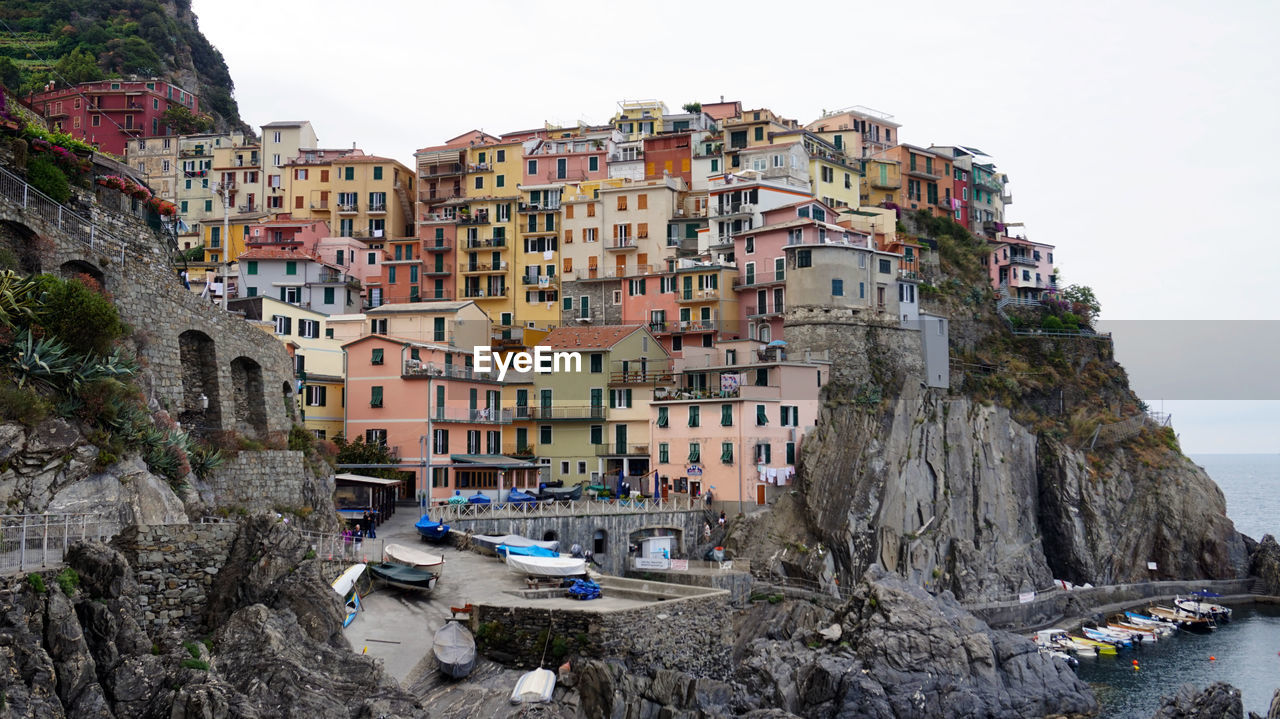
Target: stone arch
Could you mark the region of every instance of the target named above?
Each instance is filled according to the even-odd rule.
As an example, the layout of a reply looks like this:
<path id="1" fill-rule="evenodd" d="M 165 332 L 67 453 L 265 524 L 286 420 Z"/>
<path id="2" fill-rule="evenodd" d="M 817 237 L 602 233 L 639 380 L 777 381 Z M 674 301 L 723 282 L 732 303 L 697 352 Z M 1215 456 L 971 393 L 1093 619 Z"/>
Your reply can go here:
<path id="1" fill-rule="evenodd" d="M 543 533 L 542 541 L 550 542 L 551 541 L 558 541 L 558 533 L 554 530 L 548 530 Z"/>
<path id="2" fill-rule="evenodd" d="M 606 554 L 608 550 L 608 534 L 606 530 L 599 528 L 594 531 L 592 547 L 593 554 L 600 555 Z"/>
<path id="3" fill-rule="evenodd" d="M 62 264 L 59 269 L 61 276 L 66 279 L 70 279 L 78 275 L 85 275 L 93 279 L 103 290 L 107 290 L 106 277 L 102 270 L 93 264 L 83 260 L 76 259 L 67 261 Z"/>
<path id="4" fill-rule="evenodd" d="M 266 438 L 268 430 L 262 368 L 256 361 L 248 357 L 240 356 L 231 361 L 231 379 L 234 398 L 234 429 L 246 435 L 260 440 Z"/>
<path id="5" fill-rule="evenodd" d="M 11 220 L 0 219 L 0 247 L 12 254 L 17 263 L 16 269 L 25 274 L 39 274 L 43 269 L 42 258 L 52 247 L 52 243 L 25 224 Z"/>
<path id="6" fill-rule="evenodd" d="M 282 397 L 286 413 L 290 420 L 296 420 L 297 413 L 296 410 L 300 398 L 294 398 L 294 386 L 288 381 L 282 382 Z"/>
<path id="7" fill-rule="evenodd" d="M 191 329 L 179 335 L 179 356 L 182 378 L 182 405 L 177 419 L 186 428 L 194 430 L 198 433 L 216 431 L 222 428 L 221 407 L 215 342 L 202 331 Z"/>

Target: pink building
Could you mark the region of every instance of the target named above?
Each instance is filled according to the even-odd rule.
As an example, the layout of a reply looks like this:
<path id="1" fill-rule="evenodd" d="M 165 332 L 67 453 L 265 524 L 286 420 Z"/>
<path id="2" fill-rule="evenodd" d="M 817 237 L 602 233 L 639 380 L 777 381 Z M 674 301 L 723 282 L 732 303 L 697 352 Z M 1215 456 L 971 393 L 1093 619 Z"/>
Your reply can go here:
<path id="1" fill-rule="evenodd" d="M 329 236 L 329 228 L 327 222 L 312 219 L 294 220 L 288 212 L 258 224 L 249 226 L 249 232 L 244 244 L 250 248 L 272 248 L 287 249 L 314 255 L 320 240 Z"/>
<path id="2" fill-rule="evenodd" d="M 629 277 L 621 280 L 621 325 L 644 325 L 672 356 L 679 356 L 683 346 L 683 337 L 687 328 L 679 327 L 679 306 L 674 288 L 676 276 L 671 272 Z M 673 345 L 679 345 L 680 349 L 676 349 Z"/>
<path id="3" fill-rule="evenodd" d="M 458 493 L 469 496 L 479 493 L 501 502 L 512 488 L 537 489 L 539 478 L 538 465 L 502 456 L 502 432 L 512 423 L 512 411 L 501 409 L 501 384 L 489 376 L 471 370 L 471 353 L 453 346 L 371 334 L 343 345 L 346 380 L 344 403 L 346 436 L 384 445 L 403 461 L 431 467 L 429 475 L 420 468 L 404 496 L 415 497 L 425 491 L 431 502 L 441 502 Z"/>
<path id="4" fill-rule="evenodd" d="M 524 154 L 523 185 L 541 185 L 551 183 L 562 183 L 604 179 L 608 177 L 607 165 L 608 133 L 598 133 L 598 137 L 581 136 L 568 138 L 540 139 Z"/>
<path id="5" fill-rule="evenodd" d="M 49 128 L 67 133 L 112 154 L 123 157 L 128 140 L 174 134 L 161 117 L 170 106 L 181 105 L 197 115 L 200 111 L 198 97 L 172 84 L 155 78 L 144 80 L 114 79 L 82 83 L 74 87 L 49 90 L 31 95 L 27 101 L 45 115 Z"/>
<path id="6" fill-rule="evenodd" d="M 989 241 L 988 245 L 993 251 L 982 260 L 988 269 L 993 286 L 997 290 L 1006 286 L 1011 296 L 1018 298 L 1036 299 L 1045 291 L 1057 289 L 1054 262 L 1054 246 L 1030 241 L 1020 237 L 1001 236 L 997 239 Z"/>
<path id="7" fill-rule="evenodd" d="M 779 348 L 768 348 L 756 341 L 721 342 L 716 348 L 686 350 L 685 357 L 677 363 L 676 390 L 656 397 L 651 404 L 651 466 L 656 469 L 661 483 L 671 491 L 695 497 L 711 491 L 714 500 L 735 509 L 766 504 L 773 495 L 790 488 L 802 436 L 817 423 L 820 387 L 829 379 L 830 362 L 825 360 L 794 361 Z"/>

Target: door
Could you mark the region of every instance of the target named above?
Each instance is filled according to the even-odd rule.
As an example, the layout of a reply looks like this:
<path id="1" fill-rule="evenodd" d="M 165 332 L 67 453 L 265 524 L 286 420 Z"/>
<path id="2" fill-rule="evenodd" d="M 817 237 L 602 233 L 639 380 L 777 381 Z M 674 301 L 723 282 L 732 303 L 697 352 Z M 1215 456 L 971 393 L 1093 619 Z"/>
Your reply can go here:
<path id="1" fill-rule="evenodd" d="M 624 424 L 619 424 L 615 426 L 615 452 L 618 454 L 626 454 L 627 444 L 627 426 Z"/>
<path id="2" fill-rule="evenodd" d="M 685 275 L 683 278 L 683 289 L 682 298 L 687 300 L 693 298 L 693 275 Z"/>
<path id="3" fill-rule="evenodd" d="M 766 503 L 765 494 L 766 485 L 758 484 L 756 487 L 756 504 L 762 506 Z"/>

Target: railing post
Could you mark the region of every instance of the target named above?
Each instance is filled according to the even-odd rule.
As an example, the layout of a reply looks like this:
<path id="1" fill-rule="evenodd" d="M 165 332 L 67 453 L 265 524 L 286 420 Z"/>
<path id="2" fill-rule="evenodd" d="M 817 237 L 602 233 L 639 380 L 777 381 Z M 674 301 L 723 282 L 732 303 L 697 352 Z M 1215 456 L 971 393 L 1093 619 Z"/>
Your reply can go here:
<path id="1" fill-rule="evenodd" d="M 29 186 L 24 181 L 23 186 L 22 205 L 23 209 L 26 209 L 28 205 L 28 196 Z"/>
<path id="2" fill-rule="evenodd" d="M 43 517 L 42 544 L 41 559 L 41 567 L 47 567 L 48 534 L 49 522 L 49 515 L 45 514 Z"/>
<path id="3" fill-rule="evenodd" d="M 20 571 L 25 571 L 25 565 L 26 544 L 27 536 L 27 521 L 28 517 L 24 514 L 22 518 L 23 523 L 20 535 L 20 563 L 19 565 Z"/>
<path id="4" fill-rule="evenodd" d="M 63 541 L 63 559 L 65 560 L 66 555 L 69 548 L 69 529 L 70 515 L 64 515 Z"/>

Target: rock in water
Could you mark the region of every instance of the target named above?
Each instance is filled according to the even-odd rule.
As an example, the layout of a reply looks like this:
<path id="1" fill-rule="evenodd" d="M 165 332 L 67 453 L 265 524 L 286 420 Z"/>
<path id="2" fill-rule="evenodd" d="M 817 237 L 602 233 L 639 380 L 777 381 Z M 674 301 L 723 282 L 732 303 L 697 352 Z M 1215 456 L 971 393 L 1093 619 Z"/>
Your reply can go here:
<path id="1" fill-rule="evenodd" d="M 1063 662 L 1041 654 L 1028 639 L 989 628 L 946 594 L 938 598 L 873 564 L 842 613 L 843 636 L 849 647 L 811 649 L 796 638 L 785 640 L 757 638 L 745 649 L 739 682 L 762 693 L 766 703 L 801 716 L 833 716 L 870 719 L 926 719 L 967 716 L 1013 719 L 1028 717 L 1087 715 L 1099 709 L 1087 685 Z"/>
<path id="2" fill-rule="evenodd" d="M 1243 719 L 1243 705 L 1240 691 L 1229 684 L 1222 682 L 1215 682 L 1201 691 L 1197 691 L 1193 685 L 1185 685 L 1173 696 L 1164 698 L 1160 707 L 1151 719 Z"/>
<path id="3" fill-rule="evenodd" d="M 1280 595 L 1280 546 L 1272 535 L 1266 534 L 1261 540 L 1251 556 L 1249 574 L 1261 580 L 1263 593 L 1274 596 Z"/>

